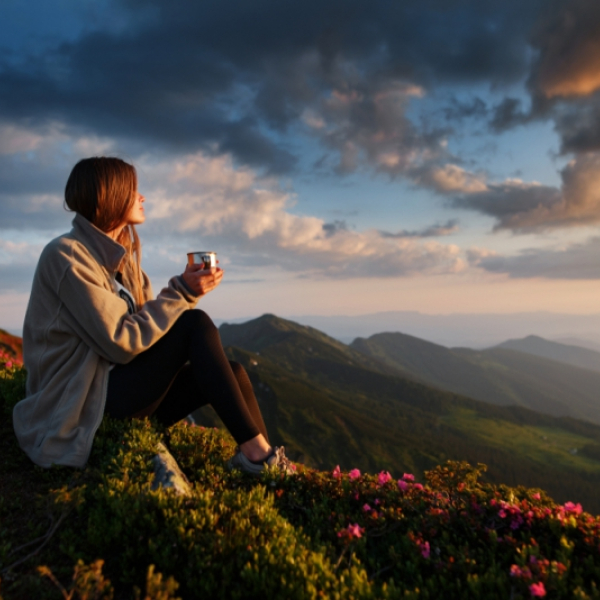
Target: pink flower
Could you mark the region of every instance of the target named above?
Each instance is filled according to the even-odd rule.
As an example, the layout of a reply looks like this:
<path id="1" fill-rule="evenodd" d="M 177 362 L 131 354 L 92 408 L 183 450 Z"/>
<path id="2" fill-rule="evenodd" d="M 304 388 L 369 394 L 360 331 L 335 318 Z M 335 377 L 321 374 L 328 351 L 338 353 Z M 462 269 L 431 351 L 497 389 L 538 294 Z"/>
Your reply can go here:
<path id="1" fill-rule="evenodd" d="M 12 368 L 13 364 L 13 362 L 11 361 L 7 361 L 5 364 L 5 368 L 9 369 Z"/>
<path id="2" fill-rule="evenodd" d="M 505 518 L 506 517 L 506 513 L 504 509 L 501 509 L 498 514 L 501 518 Z"/>
<path id="3" fill-rule="evenodd" d="M 385 472 L 383 471 L 379 473 L 378 478 L 378 485 L 381 486 L 385 485 L 388 481 L 389 482 L 392 478 L 389 472 Z"/>
<path id="4" fill-rule="evenodd" d="M 332 477 L 337 479 L 338 478 L 341 476 L 341 471 L 339 465 L 337 465 L 334 469 L 332 473 Z"/>
<path id="5" fill-rule="evenodd" d="M 356 491 L 353 496 L 353 497 L 355 500 L 359 500 L 360 497 L 358 491 Z"/>
<path id="6" fill-rule="evenodd" d="M 349 474 L 349 477 L 351 481 L 353 481 L 361 477 L 361 473 L 360 470 L 356 469 L 351 470 Z"/>
<path id="7" fill-rule="evenodd" d="M 374 503 L 376 506 L 380 504 L 380 501 L 377 497 L 374 501 Z"/>
<path id="8" fill-rule="evenodd" d="M 541 498 L 541 494 L 539 493 L 534 493 L 533 495 L 532 493 L 532 498 L 536 500 L 540 500 Z"/>
<path id="9" fill-rule="evenodd" d="M 428 559 L 430 556 L 430 546 L 429 542 L 425 541 L 424 543 L 420 544 L 421 553 L 424 558 Z"/>
<path id="10" fill-rule="evenodd" d="M 519 566 L 515 564 L 513 564 L 510 569 L 510 575 L 513 577 L 519 577 L 521 574 L 521 570 Z"/>
<path id="11" fill-rule="evenodd" d="M 362 532 L 364 532 L 364 529 L 360 527 L 356 522 L 354 525 L 348 525 L 347 530 L 350 535 L 357 538 L 361 538 L 362 536 Z"/>
<path id="12" fill-rule="evenodd" d="M 413 483 L 413 488 L 420 491 L 424 489 L 423 485 L 419 483 L 415 483 L 414 485 Z"/>
<path id="13" fill-rule="evenodd" d="M 564 504 L 563 509 L 567 512 L 572 512 L 578 515 L 582 513 L 582 508 L 581 504 L 575 504 L 572 502 L 568 502 Z"/>
<path id="14" fill-rule="evenodd" d="M 407 490 L 408 486 L 408 485 L 405 481 L 401 480 L 398 481 L 398 486 L 400 490 L 404 492 Z"/>
<path id="15" fill-rule="evenodd" d="M 530 594 L 531 592 L 532 597 L 545 597 L 546 595 L 546 591 L 543 582 L 536 583 L 534 583 L 529 586 Z"/>
<path id="16" fill-rule="evenodd" d="M 366 512 L 368 512 L 372 510 L 369 504 L 367 503 L 365 503 L 363 507 L 363 510 Z"/>
<path id="17" fill-rule="evenodd" d="M 403 480 L 410 481 L 414 481 L 414 475 L 410 474 L 404 473 L 402 477 Z"/>

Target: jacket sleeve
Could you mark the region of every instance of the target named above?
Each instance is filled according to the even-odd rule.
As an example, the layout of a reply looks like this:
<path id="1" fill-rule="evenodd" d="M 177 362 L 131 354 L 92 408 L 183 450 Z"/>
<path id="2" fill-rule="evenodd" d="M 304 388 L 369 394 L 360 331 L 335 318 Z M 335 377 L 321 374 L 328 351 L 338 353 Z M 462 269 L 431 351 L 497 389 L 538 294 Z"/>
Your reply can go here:
<path id="1" fill-rule="evenodd" d="M 58 287 L 58 294 L 70 317 L 72 327 L 93 350 L 110 362 L 121 364 L 127 363 L 137 355 L 150 347 L 167 332 L 183 312 L 194 307 L 198 300 L 182 284 L 178 277 L 172 277 L 167 286 L 161 290 L 156 299 L 149 300 L 134 314 L 128 314 L 126 304 L 109 286 L 109 280 L 105 271 L 97 263 L 70 257 Z M 146 285 L 145 293 L 151 292 Z M 145 284 L 150 281 L 145 277 Z"/>

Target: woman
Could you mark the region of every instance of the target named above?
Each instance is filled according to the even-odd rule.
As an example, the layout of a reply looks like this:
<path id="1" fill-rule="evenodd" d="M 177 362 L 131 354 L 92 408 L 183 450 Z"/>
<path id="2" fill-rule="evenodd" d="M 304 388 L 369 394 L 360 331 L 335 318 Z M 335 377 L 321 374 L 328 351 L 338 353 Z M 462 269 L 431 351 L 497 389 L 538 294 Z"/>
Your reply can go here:
<path id="1" fill-rule="evenodd" d="M 76 212 L 71 232 L 51 241 L 43 250 L 36 271 L 24 324 L 24 363 L 28 373 L 26 398 L 17 404 L 13 414 L 14 428 L 21 447 L 36 464 L 45 467 L 55 464 L 83 467 L 88 459 L 95 433 L 105 413 L 116 418 L 152 416 L 169 426 L 204 404 L 210 403 L 240 446 L 228 466 L 257 474 L 267 465 L 290 472 L 292 468 L 282 448 L 272 448 L 248 376 L 240 364 L 227 361 L 216 327 L 204 312 L 192 309 L 200 298 L 220 285 L 224 272 L 219 268 L 204 270 L 202 265 L 188 265 L 182 275 L 173 277 L 154 300 L 149 280 L 140 267 L 140 243 L 134 226 L 145 222 L 144 197 L 138 192 L 135 168 L 118 158 L 98 157 L 81 160 L 72 170 L 64 192 L 67 209 Z"/>

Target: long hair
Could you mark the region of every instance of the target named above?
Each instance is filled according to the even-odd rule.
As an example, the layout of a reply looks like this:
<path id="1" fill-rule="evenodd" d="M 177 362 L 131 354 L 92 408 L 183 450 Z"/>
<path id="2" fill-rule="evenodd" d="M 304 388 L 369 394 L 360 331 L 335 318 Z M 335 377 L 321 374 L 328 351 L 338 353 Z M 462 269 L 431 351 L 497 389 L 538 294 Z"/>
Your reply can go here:
<path id="1" fill-rule="evenodd" d="M 103 232 L 110 232 L 120 225 L 137 199 L 137 175 L 134 167 L 119 158 L 111 157 L 94 157 L 80 160 L 71 171 L 65 189 L 65 201 L 69 210 L 79 213 Z M 134 225 L 129 225 L 123 228 L 117 240 L 127 251 L 122 267 L 123 283 L 132 294 L 139 308 L 145 302 L 141 268 L 141 245 Z"/>

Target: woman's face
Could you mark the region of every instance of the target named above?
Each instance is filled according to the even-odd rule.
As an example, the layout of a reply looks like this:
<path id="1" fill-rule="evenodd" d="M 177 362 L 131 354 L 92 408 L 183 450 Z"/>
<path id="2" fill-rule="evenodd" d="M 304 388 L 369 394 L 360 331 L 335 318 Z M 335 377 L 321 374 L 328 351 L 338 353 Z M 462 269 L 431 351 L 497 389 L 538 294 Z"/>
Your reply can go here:
<path id="1" fill-rule="evenodd" d="M 125 225 L 136 225 L 144 223 L 145 219 L 145 215 L 144 208 L 143 204 L 145 200 L 145 197 L 136 191 L 137 198 L 131 207 L 125 218 Z"/>

